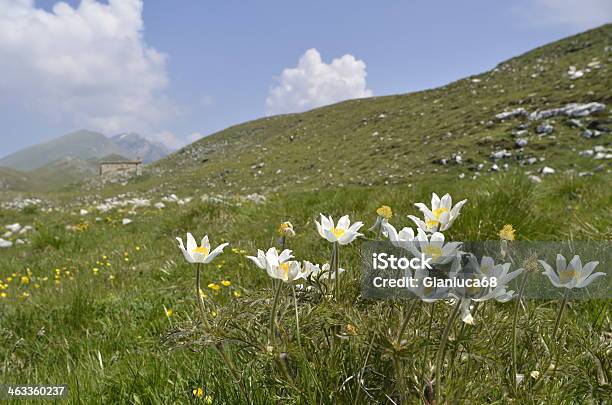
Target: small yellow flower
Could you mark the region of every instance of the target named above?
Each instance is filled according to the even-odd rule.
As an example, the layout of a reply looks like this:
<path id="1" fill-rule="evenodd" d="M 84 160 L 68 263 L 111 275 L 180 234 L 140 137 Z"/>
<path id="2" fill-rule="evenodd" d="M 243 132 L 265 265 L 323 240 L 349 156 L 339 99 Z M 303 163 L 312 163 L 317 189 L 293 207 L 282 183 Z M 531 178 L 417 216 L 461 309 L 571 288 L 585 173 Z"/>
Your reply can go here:
<path id="1" fill-rule="evenodd" d="M 382 206 L 376 210 L 376 212 L 379 216 L 384 218 L 386 219 L 390 219 L 392 216 L 393 215 L 392 210 L 389 206 L 384 205 Z"/>
<path id="2" fill-rule="evenodd" d="M 203 398 L 204 394 L 204 393 L 203 389 L 198 387 L 197 389 L 193 389 L 192 392 L 193 396 L 197 398 Z"/>
<path id="3" fill-rule="evenodd" d="M 12 273 L 12 277 L 17 277 L 17 274 L 16 273 Z"/>
<path id="4" fill-rule="evenodd" d="M 293 237 L 295 236 L 295 232 L 291 223 L 287 221 L 280 224 L 278 229 L 277 231 L 280 236 L 289 237 Z"/>
<path id="5" fill-rule="evenodd" d="M 209 395 L 207 395 L 204 399 L 205 404 L 210 405 L 214 404 L 213 403 L 213 398 Z"/>
<path id="6" fill-rule="evenodd" d="M 129 258 L 127 257 L 125 257 L 124 260 L 125 262 L 129 262 Z"/>
<path id="7" fill-rule="evenodd" d="M 111 274 L 112 275 L 109 275 L 108 279 L 111 280 L 111 281 L 115 279 L 115 276 Z"/>
<path id="8" fill-rule="evenodd" d="M 21 294 L 21 298 L 24 299 L 28 298 L 31 295 L 27 292 L 24 292 Z"/>
<path id="9" fill-rule="evenodd" d="M 173 310 L 170 308 L 168 308 L 164 307 L 164 311 L 166 316 L 169 318 L 173 315 Z"/>
<path id="10" fill-rule="evenodd" d="M 55 284 L 58 288 L 60 286 L 61 282 L 59 280 L 55 280 Z"/>
<path id="11" fill-rule="evenodd" d="M 231 283 L 229 280 L 222 280 L 221 283 L 223 286 L 228 287 L 232 284 Z"/>
<path id="12" fill-rule="evenodd" d="M 136 251 L 140 251 L 141 249 L 141 247 L 140 246 L 136 246 L 135 249 Z"/>
<path id="13" fill-rule="evenodd" d="M 357 329 L 355 325 L 351 324 L 347 324 L 346 329 L 348 333 L 352 335 L 356 335 L 357 333 Z"/>
<path id="14" fill-rule="evenodd" d="M 93 268 L 93 270 L 92 270 L 94 274 L 98 274 L 99 270 L 99 268 Z"/>
<path id="15" fill-rule="evenodd" d="M 107 260 L 109 258 L 105 255 L 103 255 L 102 258 L 103 260 Z"/>
<path id="16" fill-rule="evenodd" d="M 233 292 L 234 297 L 239 298 L 241 297 L 241 295 L 240 291 L 237 291 L 237 290 Z"/>
<path id="17" fill-rule="evenodd" d="M 11 282 L 13 279 L 13 277 L 7 277 L 6 281 L 7 279 L 7 282 Z"/>
<path id="18" fill-rule="evenodd" d="M 9 295 L 5 292 L 1 292 L 3 293 L 0 293 L 0 298 L 7 298 L 8 296 Z"/>
<path id="19" fill-rule="evenodd" d="M 214 291 L 218 291 L 220 290 L 220 286 L 218 284 L 214 283 L 210 283 L 209 285 L 208 283 L 208 288 L 209 288 Z"/>
<path id="20" fill-rule="evenodd" d="M 34 288 L 38 289 L 39 287 L 40 289 L 40 285 L 38 284 L 34 284 Z"/>
<path id="21" fill-rule="evenodd" d="M 216 311 L 212 311 L 211 314 L 212 317 L 215 318 L 217 317 L 217 313 Z"/>
<path id="22" fill-rule="evenodd" d="M 21 283 L 26 285 L 30 283 L 30 280 L 28 276 L 22 276 L 21 279 Z"/>
<path id="23" fill-rule="evenodd" d="M 499 232 L 498 234 L 501 239 L 509 241 L 514 241 L 515 239 L 515 233 L 516 231 L 511 224 L 506 224 Z"/>

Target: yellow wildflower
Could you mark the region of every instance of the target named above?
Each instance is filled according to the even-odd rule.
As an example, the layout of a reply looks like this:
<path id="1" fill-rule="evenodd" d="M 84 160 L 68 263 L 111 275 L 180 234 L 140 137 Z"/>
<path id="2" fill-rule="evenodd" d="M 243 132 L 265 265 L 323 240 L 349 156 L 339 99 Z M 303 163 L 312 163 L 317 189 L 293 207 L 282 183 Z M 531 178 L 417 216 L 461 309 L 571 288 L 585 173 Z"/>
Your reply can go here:
<path id="1" fill-rule="evenodd" d="M 231 282 L 228 280 L 222 280 L 221 283 L 223 286 L 227 287 L 231 285 Z"/>
<path id="2" fill-rule="evenodd" d="M 241 295 L 240 291 L 237 290 L 233 292 L 234 297 L 239 298 L 241 297 Z"/>
<path id="3" fill-rule="evenodd" d="M 515 233 L 516 231 L 511 224 L 506 224 L 499 232 L 498 234 L 501 239 L 509 241 L 514 241 L 515 239 Z"/>
<path id="4" fill-rule="evenodd" d="M 383 205 L 376 210 L 376 212 L 379 216 L 384 218 L 388 220 L 393 216 L 392 210 L 389 206 Z"/>
<path id="5" fill-rule="evenodd" d="M 214 283 L 210 283 L 209 285 L 208 283 L 208 288 L 209 288 L 214 291 L 218 291 L 220 290 L 220 286 L 218 284 Z"/>
<path id="6" fill-rule="evenodd" d="M 173 310 L 170 308 L 166 308 L 164 305 L 164 310 L 165 314 L 168 318 L 172 316 L 173 314 Z"/>
<path id="7" fill-rule="evenodd" d="M 347 324 L 346 329 L 348 333 L 352 335 L 356 335 L 357 333 L 357 329 L 355 325 L 351 324 Z"/>
<path id="8" fill-rule="evenodd" d="M 280 224 L 278 229 L 277 231 L 280 236 L 289 237 L 293 237 L 295 236 L 295 232 L 291 223 L 287 221 Z"/>
<path id="9" fill-rule="evenodd" d="M 22 276 L 21 279 L 21 283 L 26 285 L 30 283 L 30 280 L 28 276 Z"/>
<path id="10" fill-rule="evenodd" d="M 199 398 L 203 398 L 204 394 L 204 393 L 203 389 L 198 387 L 197 389 L 193 389 L 192 393 L 194 397 Z"/>

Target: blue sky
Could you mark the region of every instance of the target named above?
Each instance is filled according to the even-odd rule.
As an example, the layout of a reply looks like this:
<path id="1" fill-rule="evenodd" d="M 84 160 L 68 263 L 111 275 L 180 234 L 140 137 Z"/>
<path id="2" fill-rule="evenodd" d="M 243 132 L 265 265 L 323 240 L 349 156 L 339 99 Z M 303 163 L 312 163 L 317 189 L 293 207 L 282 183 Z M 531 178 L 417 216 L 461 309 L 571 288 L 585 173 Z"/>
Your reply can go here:
<path id="1" fill-rule="evenodd" d="M 402 93 L 439 86 L 468 75 L 491 69 L 498 63 L 533 48 L 612 20 L 612 1 L 522 0 L 511 2 L 473 1 L 466 2 L 366 1 L 240 1 L 164 0 L 141 0 L 71 1 L 59 6 L 53 0 L 0 0 L 0 143 L 0 156 L 83 127 L 109 134 L 131 131 L 177 146 L 237 123 L 274 113 L 298 111 L 347 98 Z"/>

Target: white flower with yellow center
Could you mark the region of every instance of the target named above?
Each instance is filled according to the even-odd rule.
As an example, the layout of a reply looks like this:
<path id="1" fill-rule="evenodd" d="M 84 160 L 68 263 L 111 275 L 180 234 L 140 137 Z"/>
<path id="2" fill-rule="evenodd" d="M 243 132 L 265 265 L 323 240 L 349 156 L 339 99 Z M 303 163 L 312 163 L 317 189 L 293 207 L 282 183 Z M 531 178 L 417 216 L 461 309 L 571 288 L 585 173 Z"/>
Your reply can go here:
<path id="1" fill-rule="evenodd" d="M 210 243 L 207 235 L 202 239 L 200 247 L 198 246 L 192 234 L 187 232 L 187 244 L 186 249 L 181 238 L 177 237 L 176 239 L 179 243 L 179 247 L 183 253 L 186 260 L 190 263 L 197 263 L 206 264 L 211 262 L 215 257 L 221 253 L 228 243 L 223 243 L 211 251 Z"/>
<path id="2" fill-rule="evenodd" d="M 394 226 L 389 223 L 386 223 L 383 225 L 384 233 L 388 238 L 391 243 L 395 246 L 405 249 L 409 249 L 412 244 L 415 237 L 414 230 L 408 227 L 405 227 L 398 232 Z"/>
<path id="3" fill-rule="evenodd" d="M 484 287 L 473 285 L 469 287 L 462 287 L 453 289 L 452 294 L 456 299 L 461 300 L 461 317 L 462 321 L 468 324 L 474 324 L 475 320 L 471 314 L 472 302 L 482 302 L 490 300 L 494 300 L 502 303 L 510 301 L 515 295 L 514 290 L 507 290 L 507 284 L 523 272 L 525 269 L 519 269 L 508 274 L 511 263 L 495 264 L 493 258 L 487 256 L 483 256 L 479 263 L 476 257 L 472 255 L 467 266 L 451 272 L 450 277 L 455 278 L 460 277 L 464 279 L 481 280 L 488 279 L 489 284 L 493 284 L 493 279 L 495 279 L 494 287 Z"/>
<path id="4" fill-rule="evenodd" d="M 350 243 L 363 234 L 357 232 L 363 225 L 363 223 L 358 221 L 351 225 L 350 220 L 348 215 L 343 216 L 339 219 L 337 224 L 335 224 L 331 216 L 327 217 L 320 213 L 321 218 L 321 222 L 315 221 L 320 236 L 332 243 L 336 242 L 341 245 L 345 245 Z"/>
<path id="5" fill-rule="evenodd" d="M 304 277 L 304 274 L 298 261 L 290 260 L 293 258 L 291 250 L 285 249 L 279 254 L 277 248 L 273 247 L 264 253 L 262 250 L 258 250 L 257 257 L 251 256 L 246 257 L 251 260 L 260 268 L 266 271 L 271 278 L 279 279 L 286 283 Z"/>
<path id="6" fill-rule="evenodd" d="M 419 228 L 417 236 L 414 240 L 414 243 L 408 245 L 408 247 L 415 257 L 420 257 L 422 253 L 425 259 L 430 258 L 429 264 L 446 264 L 456 259 L 461 242 L 451 242 L 445 243 L 445 238 L 443 234 L 439 232 L 436 232 L 430 235 L 426 234 L 423 230 Z"/>
<path id="7" fill-rule="evenodd" d="M 459 202 L 453 207 L 452 204 L 452 198 L 448 193 L 441 198 L 440 199 L 436 193 L 432 193 L 431 209 L 422 203 L 416 203 L 415 205 L 424 215 L 424 220 L 412 215 L 407 216 L 423 231 L 432 233 L 438 231 L 442 232 L 450 228 L 450 227 L 459 215 L 462 207 L 468 200 L 463 200 Z"/>
<path id="8" fill-rule="evenodd" d="M 557 254 L 556 263 L 556 270 L 551 267 L 546 261 L 538 260 L 545 270 L 543 274 L 547 276 L 551 282 L 556 287 L 562 287 L 570 289 L 575 288 L 582 288 L 587 286 L 600 277 L 607 274 L 603 272 L 592 273 L 599 263 L 595 261 L 587 263 L 583 266 L 579 256 L 576 254 L 568 264 L 565 257 L 561 254 Z"/>

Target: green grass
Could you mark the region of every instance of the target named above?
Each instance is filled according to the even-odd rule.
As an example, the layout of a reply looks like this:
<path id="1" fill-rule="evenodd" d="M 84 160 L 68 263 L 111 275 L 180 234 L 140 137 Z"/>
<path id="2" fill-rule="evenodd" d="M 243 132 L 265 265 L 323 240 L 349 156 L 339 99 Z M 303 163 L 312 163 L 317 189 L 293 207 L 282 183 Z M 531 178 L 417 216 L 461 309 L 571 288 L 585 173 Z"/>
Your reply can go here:
<path id="1" fill-rule="evenodd" d="M 403 345 L 393 341 L 399 325 L 399 310 L 409 304 L 398 301 L 370 301 L 360 298 L 359 242 L 341 250 L 341 265 L 349 270 L 343 280 L 341 300 L 336 303 L 315 293 L 300 297 L 301 349 L 297 344 L 290 289 L 283 292 L 279 340 L 270 352 L 266 349 L 272 288 L 269 277 L 243 256 L 270 245 L 279 222 L 291 219 L 298 234 L 289 244 L 299 259 L 327 262 L 331 246 L 317 236 L 313 220 L 322 212 L 374 222 L 376 208 L 383 203 L 393 206 L 396 225 L 410 225 L 405 215 L 416 211 L 412 204 L 429 198 L 431 191 L 450 192 L 456 200 L 467 197 L 470 201 L 447 236 L 456 239 L 494 239 L 505 222 L 515 225 L 520 240 L 610 239 L 610 195 L 603 180 L 567 178 L 535 185 L 516 173 L 460 184 L 450 178 L 417 185 L 284 193 L 270 196 L 266 204 L 239 203 L 217 204 L 196 202 L 180 207 L 173 205 L 163 212 L 143 208 L 128 227 L 118 223 L 125 213 L 114 210 L 101 222 L 67 213 L 2 212 L 0 222 L 36 223 L 37 230 L 31 245 L 1 252 L 0 279 L 8 282 L 8 298 L 0 301 L 0 369 L 3 383 L 69 384 L 72 403 L 195 403 L 190 391 L 202 386 L 215 403 L 245 403 L 244 396 L 217 351 L 205 342 L 222 342 L 255 403 L 389 403 L 400 399 L 397 364 L 401 365 L 407 403 L 423 402 L 439 340 L 451 307 L 439 302 L 431 319 L 429 305 L 419 304 L 409 324 Z M 519 370 L 528 376 L 517 392 L 513 392 L 509 369 L 511 327 L 514 304 L 485 303 L 478 308 L 476 326 L 453 325 L 443 375 L 444 397 L 466 403 L 593 402 L 609 401 L 610 361 L 610 320 L 607 310 L 609 301 L 571 302 L 555 345 L 560 351 L 559 371 L 534 390 L 529 374 L 550 356 L 549 342 L 559 301 L 528 301 L 519 318 Z M 232 284 L 216 294 L 205 288 L 216 314 L 210 334 L 197 322 L 197 309 L 193 297 L 194 266 L 186 264 L 173 238 L 189 232 L 209 234 L 214 245 L 230 240 L 231 248 L 204 269 L 203 285 L 228 279 Z M 371 351 L 362 378 L 369 394 L 357 387 L 357 376 Z M 64 225 L 87 222 L 90 226 L 82 231 L 68 231 Z M 29 285 L 19 284 L 29 268 L 31 272 Z M 59 286 L 54 285 L 55 269 L 59 269 Z M 174 314 L 166 318 L 164 308 L 171 308 Z"/>

